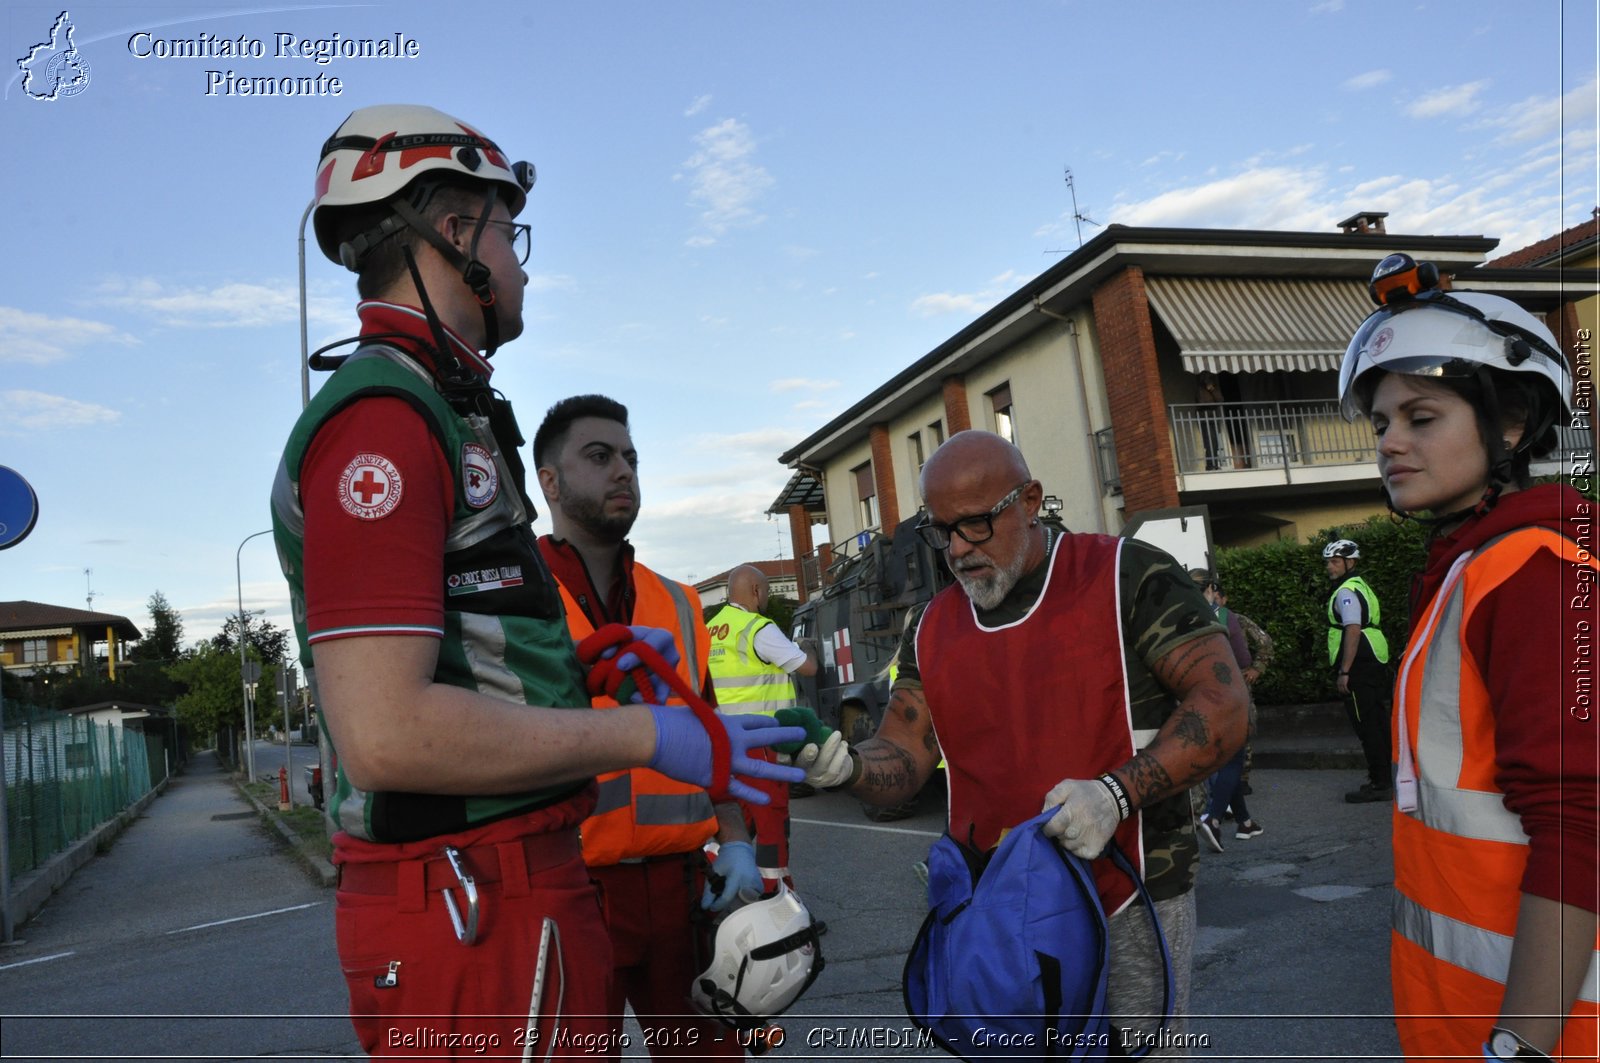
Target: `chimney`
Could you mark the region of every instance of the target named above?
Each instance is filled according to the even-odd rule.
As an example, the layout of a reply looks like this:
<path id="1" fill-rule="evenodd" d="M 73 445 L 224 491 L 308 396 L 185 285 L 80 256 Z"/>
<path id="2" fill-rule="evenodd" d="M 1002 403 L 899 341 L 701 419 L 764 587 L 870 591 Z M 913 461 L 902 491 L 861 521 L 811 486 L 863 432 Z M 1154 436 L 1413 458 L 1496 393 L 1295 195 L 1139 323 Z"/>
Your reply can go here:
<path id="1" fill-rule="evenodd" d="M 1337 224 L 1345 234 L 1386 234 L 1386 229 L 1384 221 L 1387 216 L 1387 212 L 1365 211 L 1353 215 Z"/>

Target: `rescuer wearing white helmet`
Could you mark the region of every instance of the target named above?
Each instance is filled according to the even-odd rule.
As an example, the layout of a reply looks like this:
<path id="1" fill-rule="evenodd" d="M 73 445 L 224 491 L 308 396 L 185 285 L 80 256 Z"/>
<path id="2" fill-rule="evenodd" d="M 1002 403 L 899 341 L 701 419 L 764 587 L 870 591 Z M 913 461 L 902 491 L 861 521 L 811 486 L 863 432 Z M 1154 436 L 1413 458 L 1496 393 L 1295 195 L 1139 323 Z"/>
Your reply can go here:
<path id="1" fill-rule="evenodd" d="M 1591 701 L 1597 570 L 1592 538 L 1593 504 L 1566 484 L 1529 485 L 1529 462 L 1554 450 L 1558 423 L 1587 429 L 1587 418 L 1571 419 L 1569 367 L 1552 332 L 1532 314 L 1506 299 L 1481 293 L 1441 291 L 1437 270 L 1396 254 L 1379 264 L 1371 288 L 1379 307 L 1352 338 L 1341 369 L 1340 398 L 1347 415 L 1368 414 L 1377 436 L 1377 467 L 1392 510 L 1430 525 L 1427 563 L 1412 592 L 1410 632 L 1395 687 L 1393 844 L 1396 884 L 1390 964 L 1401 1045 L 1407 1059 L 1482 1056 L 1491 1059 L 1596 1058 L 1600 938 L 1597 934 L 1597 788 L 1600 778 Z"/>
<path id="2" fill-rule="evenodd" d="M 1392 796 L 1390 758 L 1390 718 L 1392 675 L 1388 667 L 1390 656 L 1387 640 L 1380 627 L 1381 611 L 1377 593 L 1356 570 L 1360 562 L 1359 545 L 1345 538 L 1327 543 L 1322 553 L 1328 577 L 1335 585 L 1326 607 L 1328 627 L 1327 646 L 1329 666 L 1335 670 L 1335 686 L 1345 705 L 1348 720 L 1362 747 L 1369 778 L 1355 790 L 1346 793 L 1345 800 L 1352 803 L 1388 801 Z"/>
<path id="3" fill-rule="evenodd" d="M 595 809 L 595 773 L 646 765 L 672 778 L 759 802 L 752 777 L 799 781 L 803 772 L 751 760 L 749 749 L 804 736 L 764 718 L 727 723 L 664 704 L 664 687 L 640 692 L 635 703 L 595 713 L 556 588 L 535 543 L 518 430 L 508 403 L 490 387 L 489 355 L 520 333 L 529 229 L 515 220 L 533 183 L 533 167 L 515 162 L 476 128 L 426 106 L 396 105 L 358 109 L 325 143 L 317 166 L 314 217 L 317 242 L 327 257 L 358 274 L 360 346 L 321 388 L 292 430 L 272 493 L 274 533 L 292 599 L 301 662 L 312 669 L 337 770 L 327 805 L 340 877 L 335 930 L 357 1035 L 370 1056 L 457 1054 L 453 1045 L 570 1058 L 617 1058 L 605 1001 L 611 969 L 608 938 L 580 851 L 578 825 Z M 593 663 L 631 670 L 641 655 L 676 663 L 670 632 L 617 628 L 629 642 Z M 715 756 L 707 725 L 726 733 L 727 751 Z"/>

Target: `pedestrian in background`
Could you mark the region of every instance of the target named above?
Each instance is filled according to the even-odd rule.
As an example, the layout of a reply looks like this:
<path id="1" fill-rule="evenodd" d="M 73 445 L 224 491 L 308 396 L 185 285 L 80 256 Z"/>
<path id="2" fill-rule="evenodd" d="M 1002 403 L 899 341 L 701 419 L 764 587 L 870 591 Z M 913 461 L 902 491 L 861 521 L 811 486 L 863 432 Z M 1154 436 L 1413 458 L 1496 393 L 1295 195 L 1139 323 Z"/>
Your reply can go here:
<path id="1" fill-rule="evenodd" d="M 1242 676 L 1251 689 L 1249 708 L 1249 726 L 1241 784 L 1242 793 L 1247 796 L 1253 793 L 1250 783 L 1250 776 L 1253 763 L 1253 740 L 1258 731 L 1259 713 L 1253 691 L 1261 676 L 1268 670 L 1273 659 L 1273 642 L 1268 632 L 1247 615 L 1230 610 L 1227 594 L 1219 583 L 1213 590 L 1220 615 L 1231 615 L 1236 617 L 1243 631 L 1251 661 L 1250 666 L 1242 670 Z"/>
<path id="2" fill-rule="evenodd" d="M 1361 556 L 1358 544 L 1345 538 L 1328 542 L 1322 553 L 1327 573 L 1336 586 L 1327 603 L 1329 663 L 1335 671 L 1335 685 L 1344 702 L 1348 719 L 1363 749 L 1369 778 L 1354 791 L 1346 792 L 1345 800 L 1352 803 L 1379 802 L 1392 800 L 1390 757 L 1390 713 L 1393 677 L 1388 665 L 1390 655 L 1387 640 L 1380 628 L 1380 603 L 1375 591 L 1357 572 Z"/>
<path id="3" fill-rule="evenodd" d="M 1211 777 L 1208 806 L 1199 823 L 1200 834 L 1214 851 L 1220 853 L 1225 850 L 1222 842 L 1223 820 L 1230 812 L 1236 821 L 1236 838 L 1244 840 L 1264 834 L 1264 828 L 1250 816 L 1245 800 L 1242 778 L 1248 744 L 1241 744 L 1240 748 L 1220 770 Z M 1217 582 L 1205 569 L 1193 569 L 1188 573 L 1227 632 L 1230 649 L 1242 673 L 1253 666 L 1240 619 L 1221 607 Z"/>
<path id="4" fill-rule="evenodd" d="M 1554 336 L 1536 317 L 1507 299 L 1473 292 L 1441 292 L 1436 268 L 1393 254 L 1375 272 L 1371 291 L 1380 307 L 1358 329 L 1342 361 L 1339 397 L 1347 418 L 1369 414 L 1377 439 L 1377 466 L 1391 510 L 1430 527 L 1426 566 L 1415 588 L 1397 689 L 1393 837 L 1396 893 L 1390 955 L 1397 1025 L 1406 1058 L 1596 1059 L 1600 1016 L 1600 861 L 1597 856 L 1600 749 L 1590 702 L 1598 562 L 1581 543 L 1593 527 L 1593 505 L 1566 484 L 1530 485 L 1529 463 L 1556 450 L 1556 425 L 1570 423 L 1571 376 Z"/>

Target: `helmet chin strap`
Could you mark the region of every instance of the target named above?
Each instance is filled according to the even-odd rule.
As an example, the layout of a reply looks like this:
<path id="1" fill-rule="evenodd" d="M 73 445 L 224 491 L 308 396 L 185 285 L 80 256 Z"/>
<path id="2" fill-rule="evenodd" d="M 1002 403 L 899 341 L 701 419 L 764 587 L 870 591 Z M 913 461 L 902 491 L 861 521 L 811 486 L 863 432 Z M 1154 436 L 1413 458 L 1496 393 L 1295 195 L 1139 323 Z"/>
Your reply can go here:
<path id="1" fill-rule="evenodd" d="M 492 270 L 477 257 L 480 242 L 498 197 L 496 188 L 491 183 L 487 188 L 483 205 L 478 213 L 467 254 L 463 255 L 451 242 L 444 239 L 415 206 L 403 199 L 396 199 L 392 205 L 395 212 L 448 262 L 460 272 L 463 280 L 472 292 L 481 310 L 484 324 L 484 358 L 492 357 L 499 345 L 499 332 L 494 293 L 491 286 Z M 412 273 L 420 292 L 421 284 L 412 263 Z M 408 264 L 413 262 L 408 250 L 407 256 Z M 430 312 L 430 323 L 434 320 Z"/>

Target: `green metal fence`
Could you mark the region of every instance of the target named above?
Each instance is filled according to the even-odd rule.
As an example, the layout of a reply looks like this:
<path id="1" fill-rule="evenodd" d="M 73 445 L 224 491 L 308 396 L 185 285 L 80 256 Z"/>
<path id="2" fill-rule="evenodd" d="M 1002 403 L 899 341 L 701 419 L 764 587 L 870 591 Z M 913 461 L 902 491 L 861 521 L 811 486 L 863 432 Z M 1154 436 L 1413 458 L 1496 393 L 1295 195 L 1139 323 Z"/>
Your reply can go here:
<path id="1" fill-rule="evenodd" d="M 0 738 L 0 751 L 5 759 L 6 823 L 9 871 L 12 879 L 37 867 L 112 818 L 151 790 L 151 763 L 163 763 L 159 755 L 153 762 L 149 746 L 160 739 L 119 725 L 39 709 L 9 701 L 5 707 L 5 729 Z"/>

